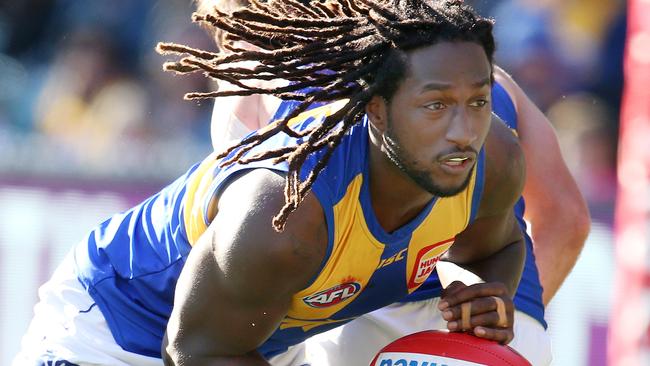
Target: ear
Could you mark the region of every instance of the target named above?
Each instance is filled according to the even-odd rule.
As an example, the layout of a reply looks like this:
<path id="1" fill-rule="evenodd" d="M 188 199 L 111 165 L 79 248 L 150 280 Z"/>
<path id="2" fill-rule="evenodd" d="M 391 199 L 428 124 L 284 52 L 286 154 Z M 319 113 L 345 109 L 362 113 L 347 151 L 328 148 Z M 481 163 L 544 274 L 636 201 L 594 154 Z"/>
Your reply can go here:
<path id="1" fill-rule="evenodd" d="M 383 97 L 376 95 L 371 98 L 371 99 L 366 105 L 366 114 L 372 126 L 382 133 L 386 131 L 387 127 L 388 114 L 388 108 L 387 103 Z"/>

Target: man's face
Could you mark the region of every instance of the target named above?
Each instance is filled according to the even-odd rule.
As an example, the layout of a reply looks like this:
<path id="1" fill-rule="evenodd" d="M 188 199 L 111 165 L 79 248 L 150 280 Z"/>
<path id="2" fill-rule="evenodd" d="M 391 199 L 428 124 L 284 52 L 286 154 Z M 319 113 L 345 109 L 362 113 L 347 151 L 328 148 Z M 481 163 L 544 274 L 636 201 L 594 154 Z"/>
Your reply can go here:
<path id="1" fill-rule="evenodd" d="M 470 42 L 443 42 L 407 52 L 407 73 L 386 109 L 386 128 L 382 136 L 382 149 L 397 166 L 422 188 L 436 196 L 450 196 L 458 193 L 466 187 L 477 159 L 478 152 L 486 139 L 491 121 L 491 66 L 481 46 Z"/>

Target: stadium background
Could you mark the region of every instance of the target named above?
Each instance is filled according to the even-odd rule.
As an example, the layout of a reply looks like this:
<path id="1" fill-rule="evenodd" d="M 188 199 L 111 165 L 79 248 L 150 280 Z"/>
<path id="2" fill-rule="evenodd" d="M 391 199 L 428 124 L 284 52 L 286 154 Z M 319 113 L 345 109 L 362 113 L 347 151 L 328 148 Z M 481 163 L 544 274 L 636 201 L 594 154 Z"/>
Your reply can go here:
<path id="1" fill-rule="evenodd" d="M 185 43 L 197 47 L 213 48 L 209 38 L 189 20 L 192 8 L 189 0 L 25 0 L 17 2 L 0 1 L 0 365 L 9 363 L 30 320 L 38 286 L 47 279 L 67 250 L 100 220 L 135 203 L 166 184 L 210 151 L 209 130 L 211 104 L 182 101 L 184 92 L 211 88 L 210 82 L 201 77 L 176 77 L 161 70 L 164 59 L 153 51 L 155 43 L 162 40 Z M 555 125 L 568 164 L 588 202 L 593 220 L 592 231 L 575 269 L 549 307 L 547 316 L 554 344 L 555 366 L 606 365 L 607 340 L 615 274 L 613 223 L 616 189 L 616 147 L 623 75 L 622 70 L 626 20 L 626 2 L 621 0 L 484 0 L 471 2 L 484 14 L 496 18 L 497 62 L 509 71 Z"/>

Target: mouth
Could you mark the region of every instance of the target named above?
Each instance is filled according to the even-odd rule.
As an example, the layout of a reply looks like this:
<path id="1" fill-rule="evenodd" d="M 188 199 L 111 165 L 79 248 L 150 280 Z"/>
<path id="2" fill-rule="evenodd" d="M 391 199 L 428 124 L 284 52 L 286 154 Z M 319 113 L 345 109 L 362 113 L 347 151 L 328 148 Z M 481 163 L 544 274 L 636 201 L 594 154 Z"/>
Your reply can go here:
<path id="1" fill-rule="evenodd" d="M 476 158 L 474 153 L 455 153 L 453 154 L 446 155 L 439 159 L 438 161 L 441 166 L 447 173 L 452 174 L 460 174 L 465 172 L 471 168 Z"/>

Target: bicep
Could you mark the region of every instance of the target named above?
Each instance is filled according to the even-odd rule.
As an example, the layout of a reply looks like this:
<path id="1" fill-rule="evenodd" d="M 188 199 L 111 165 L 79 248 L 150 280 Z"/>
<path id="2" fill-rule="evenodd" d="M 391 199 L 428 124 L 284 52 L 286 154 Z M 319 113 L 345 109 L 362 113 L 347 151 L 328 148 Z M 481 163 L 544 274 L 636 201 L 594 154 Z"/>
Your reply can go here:
<path id="1" fill-rule="evenodd" d="M 167 329 L 170 344 L 184 353 L 199 356 L 221 356 L 242 355 L 258 347 L 273 331 L 288 308 L 290 296 L 278 294 L 267 299 L 259 297 L 257 285 L 244 271 L 235 275 L 221 266 L 234 264 L 227 260 L 220 264 L 211 248 L 210 240 L 200 240 L 192 251 L 177 284 L 173 311 Z"/>
<path id="2" fill-rule="evenodd" d="M 522 233 L 512 210 L 504 212 L 486 217 L 477 218 L 462 232 L 457 236 L 453 246 L 451 246 L 444 259 L 454 263 L 461 264 L 471 263 L 480 261 L 498 252 L 509 244 L 515 243 L 522 239 Z"/>
<path id="3" fill-rule="evenodd" d="M 213 221 L 192 250 L 179 279 L 176 289 L 174 307 L 167 331 L 170 345 L 192 355 L 219 356 L 242 355 L 259 347 L 276 329 L 288 310 L 293 294 L 304 287 L 309 279 L 313 276 L 322 258 L 318 249 L 322 239 L 314 236 L 323 214 L 313 199 L 307 201 L 290 219 L 284 232 L 278 233 L 272 228 L 271 219 L 278 211 L 284 202 L 283 185 L 285 180 L 274 173 L 262 170 L 245 174 L 227 188 L 219 199 L 218 212 Z"/>

